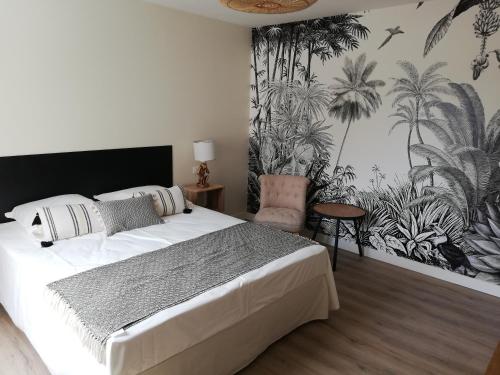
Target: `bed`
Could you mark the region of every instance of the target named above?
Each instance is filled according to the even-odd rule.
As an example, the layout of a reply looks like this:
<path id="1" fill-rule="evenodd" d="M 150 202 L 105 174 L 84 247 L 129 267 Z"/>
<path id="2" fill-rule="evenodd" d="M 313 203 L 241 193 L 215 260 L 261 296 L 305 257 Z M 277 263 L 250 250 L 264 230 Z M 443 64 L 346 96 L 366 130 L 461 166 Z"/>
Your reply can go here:
<path id="1" fill-rule="evenodd" d="M 16 221 L 0 223 L 0 301 L 16 325 L 23 330 L 53 375 L 85 374 L 232 374 L 245 367 L 272 343 L 308 321 L 328 318 L 329 312 L 338 308 L 338 300 L 327 251 L 320 245 L 307 246 L 173 307 L 164 310 L 130 327 L 115 332 L 106 342 L 106 364 L 100 364 L 82 345 L 78 338 L 47 302 L 44 291 L 48 283 L 91 269 L 162 248 L 206 234 L 240 224 L 241 220 L 196 206 L 192 213 L 169 216 L 165 224 L 118 233 L 110 237 L 97 233 L 58 242 L 48 249 L 42 249 Z M 65 193 L 78 193 L 90 197 L 98 193 L 122 188 L 152 184 L 172 186 L 172 146 L 159 147 L 24 156 L 0 158 L 0 180 L 9 182 L 0 185 L 0 214 L 23 202 Z"/>

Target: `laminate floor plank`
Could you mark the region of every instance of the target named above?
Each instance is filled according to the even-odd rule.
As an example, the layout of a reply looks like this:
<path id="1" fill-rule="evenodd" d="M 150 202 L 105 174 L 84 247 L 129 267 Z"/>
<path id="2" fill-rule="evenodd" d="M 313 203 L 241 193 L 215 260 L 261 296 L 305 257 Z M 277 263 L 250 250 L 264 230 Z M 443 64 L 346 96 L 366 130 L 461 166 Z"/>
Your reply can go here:
<path id="1" fill-rule="evenodd" d="M 32 347 L 25 335 L 17 328 L 14 325 L 0 304 L 0 375 L 50 375 L 47 369 L 36 352 Z"/>
<path id="2" fill-rule="evenodd" d="M 298 355 L 293 361 L 314 364 L 321 375 L 348 374 L 441 374 L 445 375 L 470 374 L 483 374 L 500 337 L 500 299 L 462 287 L 368 258 L 359 258 L 356 254 L 340 251 L 335 279 L 339 295 L 341 310 L 332 313 L 327 321 L 314 322 L 304 325 L 273 345 L 239 375 L 273 374 L 270 372 L 260 372 L 255 369 L 274 368 L 270 363 L 282 352 L 285 360 L 287 356 Z"/>

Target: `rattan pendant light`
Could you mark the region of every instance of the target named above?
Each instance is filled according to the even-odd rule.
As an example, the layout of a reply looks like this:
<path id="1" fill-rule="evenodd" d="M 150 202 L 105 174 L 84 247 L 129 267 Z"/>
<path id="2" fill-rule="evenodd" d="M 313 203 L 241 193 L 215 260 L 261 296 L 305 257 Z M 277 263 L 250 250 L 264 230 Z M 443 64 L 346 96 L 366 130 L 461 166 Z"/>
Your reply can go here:
<path id="1" fill-rule="evenodd" d="M 235 10 L 250 13 L 278 14 L 283 13 L 287 13 L 299 11 L 307 8 L 316 2 L 318 0 L 220 0 L 220 3 L 229 8 Z"/>

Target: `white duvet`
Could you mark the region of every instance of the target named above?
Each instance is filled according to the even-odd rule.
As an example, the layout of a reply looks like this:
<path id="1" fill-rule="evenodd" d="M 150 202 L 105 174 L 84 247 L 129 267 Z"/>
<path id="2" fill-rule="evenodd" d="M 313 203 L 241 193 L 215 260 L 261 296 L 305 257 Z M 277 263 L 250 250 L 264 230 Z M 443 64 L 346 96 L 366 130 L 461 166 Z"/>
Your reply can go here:
<path id="1" fill-rule="evenodd" d="M 0 225 L 0 301 L 18 327 L 23 330 L 48 367 L 53 375 L 86 374 L 134 374 L 145 370 L 206 339 L 241 320 L 304 283 L 324 273 L 329 277 L 331 309 L 336 308 L 338 303 L 333 277 L 328 270 L 328 256 L 324 247 L 318 245 L 307 247 L 200 295 L 186 302 L 165 310 L 123 331 L 116 332 L 107 342 L 106 366 L 100 364 L 83 348 L 78 339 L 51 308 L 44 297 L 45 287 L 50 282 L 93 268 L 164 247 L 240 223 L 238 219 L 199 207 L 195 207 L 192 214 L 181 214 L 168 217 L 165 224 L 119 233 L 108 238 L 102 233 L 57 242 L 53 247 L 43 249 L 15 222 Z"/>

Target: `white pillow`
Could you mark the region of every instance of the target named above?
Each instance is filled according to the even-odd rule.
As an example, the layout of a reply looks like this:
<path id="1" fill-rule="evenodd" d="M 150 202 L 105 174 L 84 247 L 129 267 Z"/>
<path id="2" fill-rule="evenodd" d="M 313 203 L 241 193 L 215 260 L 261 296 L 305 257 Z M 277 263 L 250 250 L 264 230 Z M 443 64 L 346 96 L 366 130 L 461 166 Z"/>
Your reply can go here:
<path id="1" fill-rule="evenodd" d="M 93 203 L 88 204 L 72 204 L 52 206 L 38 208 L 37 213 L 40 219 L 42 230 L 39 232 L 32 232 L 40 241 L 51 242 L 81 236 L 92 233 L 103 232 L 105 228 Z"/>
<path id="2" fill-rule="evenodd" d="M 135 193 L 141 192 L 145 192 L 149 194 L 157 190 L 161 189 L 165 189 L 165 187 L 153 185 L 148 186 L 135 187 L 113 192 L 105 193 L 94 196 L 94 199 L 101 201 L 105 201 L 122 200 L 129 199 L 133 197 Z"/>
<path id="3" fill-rule="evenodd" d="M 45 206 L 52 206 L 72 204 L 91 204 L 92 200 L 81 195 L 77 194 L 68 194 L 48 198 L 37 201 L 27 203 L 17 206 L 10 212 L 5 214 L 6 217 L 10 219 L 14 219 L 31 232 L 31 228 L 33 221 L 36 216 L 38 208 Z"/>
<path id="4" fill-rule="evenodd" d="M 160 217 L 163 217 L 176 214 L 183 213 L 187 205 L 182 187 L 178 186 L 175 186 L 170 188 L 163 188 L 152 191 L 141 191 L 134 193 L 133 197 L 136 198 L 147 195 L 152 195 L 154 200 L 154 204 L 156 211 Z"/>

